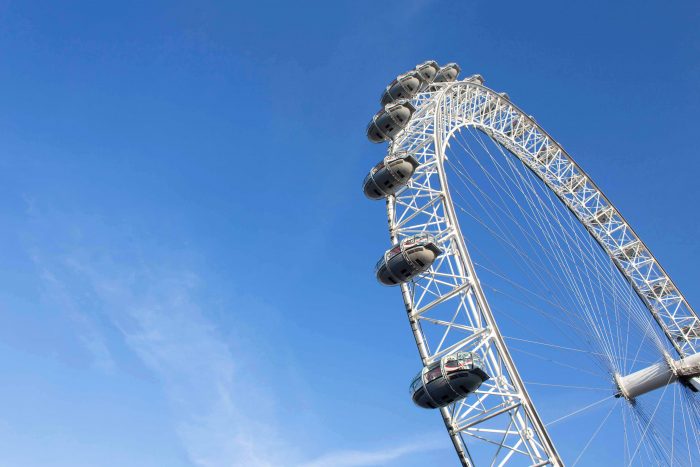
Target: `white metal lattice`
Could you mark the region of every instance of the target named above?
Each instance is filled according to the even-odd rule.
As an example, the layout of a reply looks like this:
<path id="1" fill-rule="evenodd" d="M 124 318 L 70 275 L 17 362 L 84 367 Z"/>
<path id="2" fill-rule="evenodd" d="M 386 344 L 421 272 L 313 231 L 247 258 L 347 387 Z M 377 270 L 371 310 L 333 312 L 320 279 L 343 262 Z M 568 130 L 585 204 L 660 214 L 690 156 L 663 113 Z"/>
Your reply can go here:
<path id="1" fill-rule="evenodd" d="M 386 201 L 392 244 L 418 233 L 428 232 L 437 237 L 444 252 L 426 273 L 401 287 L 408 317 L 424 366 L 445 355 L 463 349 L 481 353 L 490 377 L 474 395 L 440 410 L 463 466 L 487 461 L 491 465 L 514 463 L 525 465 L 563 465 L 561 460 L 528 394 L 504 342 L 479 282 L 457 220 L 444 168 L 445 150 L 455 132 L 466 126 L 476 127 L 501 144 L 531 169 L 557 196 L 579 220 L 610 257 L 644 303 L 680 357 L 697 353 L 698 317 L 655 258 L 625 220 L 587 175 L 555 141 L 532 119 L 511 103 L 508 98 L 485 87 L 475 79 L 438 84 L 411 100 L 416 109 L 408 127 L 390 144 L 390 152 L 409 152 L 421 163 L 407 187 Z M 469 442 L 480 446 L 479 451 L 466 449 Z"/>

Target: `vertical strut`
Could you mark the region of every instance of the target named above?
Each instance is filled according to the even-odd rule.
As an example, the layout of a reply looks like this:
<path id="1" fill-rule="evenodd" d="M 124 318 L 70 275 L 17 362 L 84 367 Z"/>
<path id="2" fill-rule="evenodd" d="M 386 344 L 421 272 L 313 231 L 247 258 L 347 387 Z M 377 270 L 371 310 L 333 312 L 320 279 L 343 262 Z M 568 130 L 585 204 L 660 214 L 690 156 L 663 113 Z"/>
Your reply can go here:
<path id="1" fill-rule="evenodd" d="M 401 289 L 402 295 L 411 328 L 421 359 L 423 366 L 427 365 L 430 355 L 417 319 L 414 314 L 413 303 L 407 283 L 401 283 Z M 451 417 L 447 408 L 443 407 L 440 412 L 462 466 L 467 467 L 475 467 L 465 447 L 462 439 L 459 434 L 454 431 Z M 395 210 L 395 196 L 387 196 L 387 211 L 390 227 L 390 239 L 392 244 L 397 244 L 399 239 L 393 225 L 394 214 Z"/>
<path id="2" fill-rule="evenodd" d="M 460 229 L 448 186 L 444 166 L 445 157 L 442 138 L 444 128 L 441 121 L 442 113 L 442 105 L 447 91 L 440 96 L 434 116 L 435 122 L 434 144 L 437 161 L 437 165 L 446 217 L 449 226 L 457 233 L 455 237 L 458 253 L 457 263 L 458 267 L 466 271 L 473 284 L 473 288 L 478 305 L 491 330 L 491 338 L 497 350 L 507 369 L 511 382 L 515 387 L 524 409 L 552 465 L 558 466 L 563 464 L 557 451 L 546 429 L 535 408 L 502 337 L 477 277 L 473 264 Z"/>

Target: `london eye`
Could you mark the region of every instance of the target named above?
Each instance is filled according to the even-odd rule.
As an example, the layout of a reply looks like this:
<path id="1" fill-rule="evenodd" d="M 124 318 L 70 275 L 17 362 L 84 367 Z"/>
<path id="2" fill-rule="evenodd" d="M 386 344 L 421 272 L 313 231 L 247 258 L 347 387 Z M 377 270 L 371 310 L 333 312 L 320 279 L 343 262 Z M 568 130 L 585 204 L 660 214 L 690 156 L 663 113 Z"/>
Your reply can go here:
<path id="1" fill-rule="evenodd" d="M 413 379 L 408 374 L 409 396 L 418 407 L 439 412 L 460 462 L 465 466 L 504 465 L 555 466 L 590 462 L 597 446 L 622 465 L 693 465 L 700 456 L 700 321 L 676 284 L 619 211 L 583 169 L 537 121 L 514 104 L 507 94 L 487 88 L 480 74 L 459 80 L 460 66 L 427 61 L 394 79 L 380 97 L 381 108 L 367 126 L 367 136 L 373 143 L 388 143 L 387 154 L 366 176 L 362 189 L 369 199 L 386 201 L 390 241 L 375 268 L 379 283 L 399 289 L 421 362 Z M 562 118 L 576 119 L 576 111 L 562 106 Z"/>

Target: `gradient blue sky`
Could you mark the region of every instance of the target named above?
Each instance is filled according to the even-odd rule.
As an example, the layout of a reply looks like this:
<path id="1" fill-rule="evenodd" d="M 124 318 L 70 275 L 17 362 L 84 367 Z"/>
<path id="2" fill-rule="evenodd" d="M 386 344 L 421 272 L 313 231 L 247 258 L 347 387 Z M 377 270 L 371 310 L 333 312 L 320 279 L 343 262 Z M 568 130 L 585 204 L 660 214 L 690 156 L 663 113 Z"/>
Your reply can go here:
<path id="1" fill-rule="evenodd" d="M 0 466 L 181 466 L 288 465 L 292 466 L 449 465 L 455 461 L 438 415 L 412 407 L 406 388 L 419 363 L 398 292 L 376 285 L 371 267 L 388 243 L 383 205 L 363 199 L 359 185 L 367 170 L 383 156 L 384 147 L 367 143 L 363 128 L 377 107 L 380 90 L 397 74 L 428 58 L 461 63 L 464 74 L 481 73 L 491 88 L 505 91 L 563 144 L 625 214 L 694 304 L 700 303 L 698 263 L 699 202 L 700 9 L 695 2 L 487 2 L 483 1 L 325 2 L 21 2 L 0 0 L 0 284 Z"/>

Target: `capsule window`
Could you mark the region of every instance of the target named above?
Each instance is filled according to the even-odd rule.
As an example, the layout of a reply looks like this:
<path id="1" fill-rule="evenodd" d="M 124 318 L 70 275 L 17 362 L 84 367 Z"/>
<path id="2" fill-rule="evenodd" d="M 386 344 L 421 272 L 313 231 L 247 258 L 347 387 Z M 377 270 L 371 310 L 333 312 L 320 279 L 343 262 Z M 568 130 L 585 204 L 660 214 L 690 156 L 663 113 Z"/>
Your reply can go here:
<path id="1" fill-rule="evenodd" d="M 378 196 L 381 196 L 381 193 L 375 189 L 373 189 L 374 194 Z"/>
<path id="2" fill-rule="evenodd" d="M 419 265 L 419 266 L 424 267 L 425 265 L 420 259 L 416 259 L 416 263 L 420 264 Z"/>

